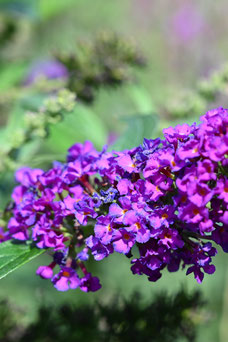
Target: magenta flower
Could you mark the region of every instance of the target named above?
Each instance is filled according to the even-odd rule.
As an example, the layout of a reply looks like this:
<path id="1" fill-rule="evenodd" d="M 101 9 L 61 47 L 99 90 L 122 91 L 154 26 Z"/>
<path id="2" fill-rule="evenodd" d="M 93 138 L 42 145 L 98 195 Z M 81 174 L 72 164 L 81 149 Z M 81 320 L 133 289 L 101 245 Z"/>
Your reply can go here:
<path id="1" fill-rule="evenodd" d="M 121 168 L 130 173 L 132 173 L 136 171 L 137 171 L 137 167 L 135 163 L 130 156 L 131 155 L 126 154 L 126 155 L 121 156 L 117 158 L 117 163 Z"/>
<path id="2" fill-rule="evenodd" d="M 46 279 L 51 279 L 53 276 L 53 268 L 49 266 L 39 266 L 36 272 L 36 274 L 40 276 L 41 278 Z"/>
<path id="3" fill-rule="evenodd" d="M 199 141 L 195 139 L 192 139 L 187 142 L 188 143 L 182 144 L 182 145 L 178 150 L 177 155 L 181 160 L 192 159 L 197 157 L 200 155 L 199 150 L 200 146 L 199 145 Z"/>

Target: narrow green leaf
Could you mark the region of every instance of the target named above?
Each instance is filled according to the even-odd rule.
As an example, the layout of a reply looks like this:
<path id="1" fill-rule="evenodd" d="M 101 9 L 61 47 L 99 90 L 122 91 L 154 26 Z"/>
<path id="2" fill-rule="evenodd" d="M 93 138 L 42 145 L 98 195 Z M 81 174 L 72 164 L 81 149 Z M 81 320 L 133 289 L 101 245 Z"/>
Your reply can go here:
<path id="1" fill-rule="evenodd" d="M 45 252 L 45 250 L 35 247 L 28 243 L 18 243 L 10 241 L 7 241 L 0 244 L 0 279 L 4 277 L 16 269 L 38 256 Z"/>

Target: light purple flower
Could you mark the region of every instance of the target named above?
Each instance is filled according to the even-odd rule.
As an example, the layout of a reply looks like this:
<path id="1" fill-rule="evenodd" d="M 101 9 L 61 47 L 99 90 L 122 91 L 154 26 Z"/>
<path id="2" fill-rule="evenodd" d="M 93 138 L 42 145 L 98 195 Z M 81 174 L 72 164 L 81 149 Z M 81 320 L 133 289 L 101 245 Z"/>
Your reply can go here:
<path id="1" fill-rule="evenodd" d="M 55 288 L 60 291 L 66 291 L 69 289 L 76 289 L 80 284 L 80 280 L 78 277 L 77 273 L 72 268 L 66 267 L 62 267 L 59 273 L 55 275 L 52 279 L 52 282 Z"/>
<path id="2" fill-rule="evenodd" d="M 205 26 L 205 22 L 203 17 L 199 9 L 194 5 L 185 1 L 175 14 L 172 20 L 172 25 L 174 33 L 178 39 L 181 43 L 188 43 L 199 35 L 200 32 L 202 32 Z"/>
<path id="3" fill-rule="evenodd" d="M 51 79 L 66 78 L 68 77 L 68 73 L 67 69 L 63 64 L 56 60 L 43 60 L 45 61 L 40 61 L 33 64 L 25 80 L 25 85 L 31 85 L 41 77 L 46 77 L 44 78 Z"/>

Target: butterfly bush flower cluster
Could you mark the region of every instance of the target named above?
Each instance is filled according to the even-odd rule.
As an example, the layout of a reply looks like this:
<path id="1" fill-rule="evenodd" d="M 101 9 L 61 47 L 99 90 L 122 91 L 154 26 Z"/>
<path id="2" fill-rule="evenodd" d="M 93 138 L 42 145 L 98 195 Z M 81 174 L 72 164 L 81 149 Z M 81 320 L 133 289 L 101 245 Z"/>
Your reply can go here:
<path id="1" fill-rule="evenodd" d="M 131 269 L 133 274 L 146 275 L 150 281 L 157 281 L 165 268 L 172 272 L 185 268 L 187 274 L 193 273 L 198 282 L 203 281 L 204 273 L 213 274 L 216 268 L 212 263 L 212 258 L 217 252 L 212 241 L 221 246 L 224 251 L 228 252 L 228 110 L 220 108 L 208 112 L 202 117 L 199 125 L 180 125 L 164 129 L 164 139 L 144 140 L 142 145 L 130 150 L 108 152 L 105 148 L 100 152 L 96 151 L 90 142 L 74 144 L 69 150 L 66 163 L 55 162 L 50 170 L 32 169 L 24 167 L 16 172 L 16 179 L 19 185 L 15 187 L 12 196 L 13 201 L 6 239 L 32 240 L 38 248 L 47 249 L 54 258 L 48 266 L 40 266 L 36 273 L 43 278 L 49 278 L 57 289 L 61 291 L 78 288 L 84 291 L 97 291 L 101 286 L 98 278 L 93 276 L 87 269 L 86 262 L 91 257 L 99 261 L 116 252 L 124 255 L 131 259 Z"/>

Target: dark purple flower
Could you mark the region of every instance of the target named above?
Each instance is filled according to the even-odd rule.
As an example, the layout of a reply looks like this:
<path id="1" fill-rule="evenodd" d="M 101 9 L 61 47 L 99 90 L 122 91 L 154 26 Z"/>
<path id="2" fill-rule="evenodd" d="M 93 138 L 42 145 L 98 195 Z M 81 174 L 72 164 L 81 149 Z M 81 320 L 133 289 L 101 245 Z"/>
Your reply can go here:
<path id="1" fill-rule="evenodd" d="M 10 239 L 9 233 L 8 231 L 4 231 L 3 227 L 0 227 L 0 243 L 1 243 Z"/>
<path id="2" fill-rule="evenodd" d="M 94 259 L 98 261 L 103 259 L 109 255 L 109 254 L 113 253 L 113 249 L 111 245 L 103 245 L 96 237 L 90 236 L 85 241 L 86 245 L 91 249 L 91 252 L 94 257 Z"/>
<path id="3" fill-rule="evenodd" d="M 100 191 L 100 193 L 102 197 L 104 203 L 112 203 L 116 197 L 118 192 L 119 191 L 112 187 L 109 188 L 109 189 L 105 191 L 103 190 Z"/>
<path id="4" fill-rule="evenodd" d="M 87 273 L 84 277 L 80 279 L 80 289 L 84 292 L 94 292 L 100 289 L 101 287 L 101 285 L 98 278 L 96 277 L 92 277 L 91 273 Z"/>

